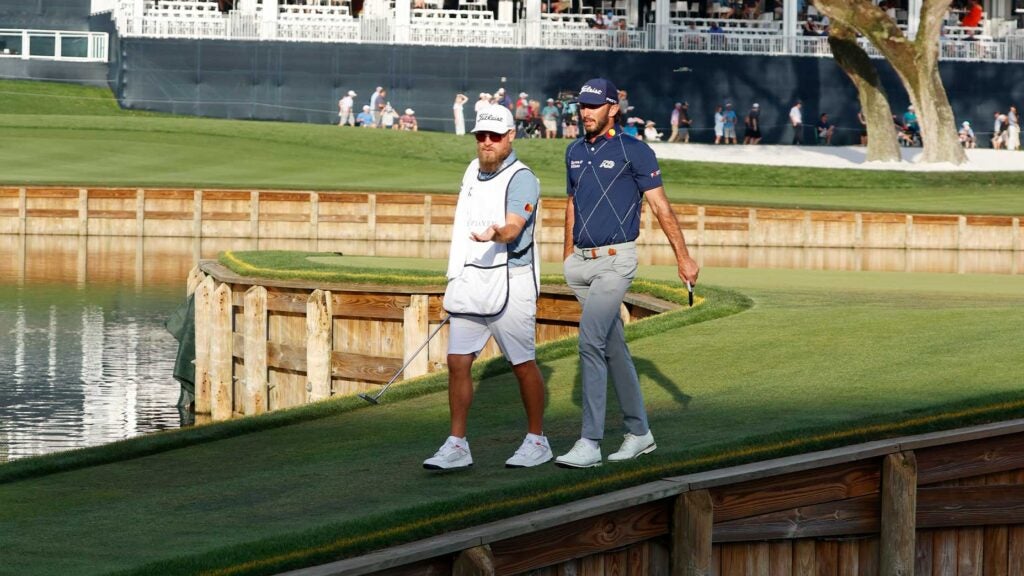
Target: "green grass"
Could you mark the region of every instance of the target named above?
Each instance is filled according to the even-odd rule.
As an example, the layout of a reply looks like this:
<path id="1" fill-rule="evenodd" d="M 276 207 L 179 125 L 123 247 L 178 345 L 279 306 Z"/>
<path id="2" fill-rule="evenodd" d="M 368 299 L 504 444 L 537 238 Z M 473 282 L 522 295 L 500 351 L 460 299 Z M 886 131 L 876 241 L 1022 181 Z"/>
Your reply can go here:
<path id="1" fill-rule="evenodd" d="M 204 188 L 271 188 L 313 190 L 455 192 L 467 163 L 474 155 L 473 140 L 445 134 L 343 129 L 331 126 L 175 117 L 118 110 L 108 91 L 57 84 L 0 81 L 5 104 L 0 111 L 0 183 L 12 185 L 49 184 L 112 186 L 192 186 Z M 673 201 L 712 204 L 907 212 L 1024 215 L 1024 173 L 919 173 L 814 169 L 665 161 L 661 164 L 668 194 Z M 564 197 L 564 141 L 517 141 L 516 148 L 522 159 L 538 173 L 545 197 Z"/>
<path id="2" fill-rule="evenodd" d="M 713 269 L 704 271 L 698 293 L 708 298 L 704 305 L 646 320 L 628 328 L 659 450 L 638 462 L 584 472 L 555 468 L 507 471 L 501 465 L 520 441 L 524 423 L 514 380 L 498 361 L 478 373 L 478 394 L 470 418 L 470 440 L 477 466 L 465 473 L 433 475 L 419 468 L 447 434 L 447 408 L 443 377 L 435 376 L 391 390 L 381 406 L 371 407 L 351 398 L 260 417 L 132 440 L 106 447 L 0 465 L 0 547 L 8 553 L 0 574 L 139 573 L 182 574 L 236 567 L 227 573 L 262 574 L 337 558 L 673 474 L 889 436 L 1024 415 L 1020 326 L 1024 324 L 1024 277 Z M 539 356 L 548 391 L 545 429 L 557 451 L 568 449 L 579 433 L 579 379 L 572 340 L 548 345 Z M 431 276 L 444 268 L 439 260 L 344 257 L 353 269 L 420 270 Z M 671 282 L 672 267 L 641 267 L 643 278 Z M 614 403 L 609 409 L 607 451 L 614 448 L 619 421 Z M 54 463 L 70 465 L 67 472 L 52 473 Z"/>

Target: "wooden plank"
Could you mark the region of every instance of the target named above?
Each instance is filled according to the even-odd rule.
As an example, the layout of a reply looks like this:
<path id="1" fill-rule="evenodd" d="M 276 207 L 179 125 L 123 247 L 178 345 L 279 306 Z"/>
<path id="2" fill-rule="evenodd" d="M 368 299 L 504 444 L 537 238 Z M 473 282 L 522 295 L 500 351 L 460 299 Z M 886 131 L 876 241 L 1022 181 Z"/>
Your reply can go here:
<path id="1" fill-rule="evenodd" d="M 356 293 L 332 294 L 334 313 L 336 317 L 381 319 L 390 320 L 404 320 L 405 310 L 411 303 L 411 295 Z"/>
<path id="2" fill-rule="evenodd" d="M 720 574 L 723 576 L 745 576 L 746 568 L 747 552 L 748 546 L 744 543 L 733 543 L 731 544 L 723 544 L 721 548 L 721 563 Z M 679 573 L 673 572 L 673 576 Z"/>
<path id="3" fill-rule="evenodd" d="M 1008 576 L 1024 576 L 1024 524 L 1017 525 L 1008 527 Z"/>
<path id="4" fill-rule="evenodd" d="M 204 190 L 204 201 L 249 201 L 251 198 L 251 191 L 225 190 Z"/>
<path id="5" fill-rule="evenodd" d="M 424 295 L 413 295 L 410 299 L 410 304 L 405 310 L 403 321 L 403 345 L 402 350 L 404 362 L 408 363 L 403 374 L 403 379 L 410 379 L 424 375 L 429 372 L 428 352 L 426 346 L 429 333 L 428 308 L 428 297 Z"/>
<path id="6" fill-rule="evenodd" d="M 1006 227 L 1012 226 L 1013 221 L 1013 217 L 1007 216 L 974 216 L 968 215 L 966 218 L 966 224 L 970 226 L 983 226 Z"/>
<path id="7" fill-rule="evenodd" d="M 47 198 L 52 199 L 56 198 L 63 199 L 77 199 L 79 196 L 79 188 L 26 188 L 25 198 L 30 199 L 40 199 Z"/>
<path id="8" fill-rule="evenodd" d="M 793 573 L 793 540 L 782 540 L 769 543 L 768 555 L 768 576 L 791 576 Z"/>
<path id="9" fill-rule="evenodd" d="M 12 188 L 0 187 L 0 198 L 20 198 L 20 190 L 17 188 Z"/>
<path id="10" fill-rule="evenodd" d="M 842 222 L 853 223 L 857 221 L 856 214 L 851 212 L 822 212 L 814 211 L 810 213 L 811 220 L 815 222 Z"/>
<path id="11" fill-rule="evenodd" d="M 452 558 L 447 557 L 434 558 L 420 562 L 374 572 L 374 576 L 450 576 L 452 572 Z"/>
<path id="12" fill-rule="evenodd" d="M 664 538 L 656 538 L 647 541 L 649 552 L 649 572 L 645 575 L 637 575 L 640 576 L 669 576 L 671 573 L 671 561 L 670 546 L 667 544 L 668 540 Z"/>
<path id="13" fill-rule="evenodd" d="M 624 510 L 613 511 L 594 518 L 587 518 L 493 543 L 497 572 L 501 574 L 513 574 L 594 554 L 613 548 L 630 545 L 643 540 L 667 533 L 669 524 L 670 510 L 666 502 L 650 502 Z"/>
<path id="14" fill-rule="evenodd" d="M 982 576 L 983 566 L 982 562 L 983 554 L 984 532 L 983 528 L 962 528 L 957 531 L 957 560 L 956 575 L 961 576 Z"/>
<path id="15" fill-rule="evenodd" d="M 448 195 L 431 195 L 433 206 L 457 206 L 458 196 L 454 194 Z M 557 203 L 558 200 L 545 198 L 544 201 L 545 207 L 552 203 Z M 565 201 L 562 199 L 562 209 L 564 210 Z"/>
<path id="16" fill-rule="evenodd" d="M 211 324 L 213 312 L 213 293 L 216 287 L 216 283 L 212 276 L 206 276 L 196 289 L 194 305 L 195 309 L 194 323 L 195 327 L 195 413 L 200 414 L 209 414 L 211 409 L 210 384 L 210 341 L 212 328 Z"/>
<path id="17" fill-rule="evenodd" d="M 15 217 L 19 216 L 20 212 L 18 208 L 11 208 L 9 209 L 0 209 L 0 216 Z"/>
<path id="18" fill-rule="evenodd" d="M 914 547 L 916 527 L 917 466 L 914 452 L 901 452 L 888 455 L 883 459 L 881 503 L 880 533 L 881 547 L 880 552 L 881 574 L 885 576 L 902 576 L 914 568 Z"/>
<path id="19" fill-rule="evenodd" d="M 627 576 L 628 572 L 627 558 L 627 554 L 626 550 L 617 550 L 603 554 L 605 561 L 605 565 L 604 572 L 606 576 Z"/>
<path id="20" fill-rule="evenodd" d="M 807 213 L 802 210 L 770 209 L 766 208 L 758 208 L 756 213 L 758 220 L 803 220 Z"/>
<path id="21" fill-rule="evenodd" d="M 914 570 L 913 575 L 931 576 L 933 560 L 933 540 L 931 531 L 920 531 L 915 542 Z M 886 566 L 880 566 L 880 571 L 885 571 Z M 880 549 L 885 545 L 880 542 Z"/>
<path id="22" fill-rule="evenodd" d="M 859 546 L 862 541 L 858 540 L 844 540 L 838 542 L 837 576 L 858 576 L 860 572 L 859 563 Z"/>
<path id="23" fill-rule="evenodd" d="M 310 194 L 307 192 L 272 192 L 260 191 L 260 199 L 261 203 L 266 202 L 291 202 L 308 203 L 310 200 Z"/>
<path id="24" fill-rule="evenodd" d="M 749 216 L 748 208 L 734 207 L 721 207 L 709 206 L 705 208 L 705 217 L 724 217 L 743 218 L 744 220 Z M 760 216 L 761 209 L 759 209 L 758 213 Z M 694 214 L 696 212 L 690 212 L 690 214 Z"/>
<path id="25" fill-rule="evenodd" d="M 578 301 L 565 298 L 546 298 L 542 296 L 537 302 L 537 308 L 536 317 L 538 321 L 554 321 L 578 324 L 581 316 L 582 310 Z"/>
<path id="26" fill-rule="evenodd" d="M 710 493 L 715 506 L 714 515 L 716 522 L 721 522 L 799 507 L 876 493 L 880 491 L 881 471 L 877 461 L 865 461 L 816 470 L 814 474 L 794 473 L 712 489 Z"/>
<path id="27" fill-rule="evenodd" d="M 442 216 L 432 215 L 432 225 L 452 225 L 454 222 L 454 218 L 450 216 Z"/>
<path id="28" fill-rule="evenodd" d="M 1009 565 L 1008 530 L 1006 526 L 997 527 L 985 527 L 984 532 L 983 557 L 983 576 L 1009 576 Z"/>
<path id="29" fill-rule="evenodd" d="M 860 541 L 858 553 L 859 555 L 858 563 L 860 576 L 877 576 L 880 570 L 879 561 L 879 539 L 876 537 L 872 537 Z"/>
<path id="30" fill-rule="evenodd" d="M 88 217 L 91 219 L 135 219 L 137 215 L 136 211 L 132 210 L 94 210 L 96 209 L 88 211 Z"/>
<path id="31" fill-rule="evenodd" d="M 204 221 L 249 221 L 252 215 L 248 212 L 234 212 L 212 211 L 204 211 L 202 217 Z"/>
<path id="32" fill-rule="evenodd" d="M 260 217 L 260 222 L 308 222 L 310 216 L 306 213 L 283 213 L 261 212 Z"/>
<path id="33" fill-rule="evenodd" d="M 900 224 L 902 225 L 906 223 L 906 216 L 902 214 L 884 213 L 873 213 L 867 212 L 862 214 L 862 222 L 866 223 L 883 224 Z"/>
<path id="34" fill-rule="evenodd" d="M 72 218 L 77 219 L 79 216 L 79 209 L 52 209 L 26 208 L 25 213 L 26 217 L 33 218 Z"/>
<path id="35" fill-rule="evenodd" d="M 415 225 L 424 223 L 424 219 L 422 215 L 418 216 L 392 215 L 382 215 L 378 214 L 376 220 L 377 224 L 396 224 Z"/>
<path id="36" fill-rule="evenodd" d="M 147 200 L 192 200 L 194 197 L 194 190 L 176 189 L 146 189 L 146 196 Z"/>
<path id="37" fill-rule="evenodd" d="M 114 188 L 108 189 L 98 188 L 88 188 L 88 199 L 135 199 L 137 195 L 137 189 Z"/>
<path id="38" fill-rule="evenodd" d="M 186 297 L 193 295 L 201 282 L 205 279 L 205 273 L 204 275 L 197 265 L 190 270 L 187 280 L 186 287 Z"/>
<path id="39" fill-rule="evenodd" d="M 919 469 L 919 481 L 922 485 L 954 479 L 1013 470 L 1024 467 L 1024 433 L 1020 433 L 970 442 L 951 444 L 916 451 Z"/>
<path id="40" fill-rule="evenodd" d="M 749 222 L 743 221 L 745 222 L 705 222 L 704 229 L 706 230 L 729 231 L 747 231 L 749 226 Z"/>
<path id="41" fill-rule="evenodd" d="M 367 215 L 337 214 L 321 214 L 318 220 L 322 223 L 350 223 L 363 224 L 367 223 L 368 219 Z"/>
<path id="42" fill-rule="evenodd" d="M 383 383 L 388 381 L 401 367 L 403 363 L 401 358 L 397 358 L 373 355 L 355 354 L 345 352 L 335 351 L 331 355 L 332 367 L 332 378 L 359 380 L 369 382 Z"/>
<path id="43" fill-rule="evenodd" d="M 230 419 L 233 411 L 233 342 L 233 310 L 230 284 L 221 284 L 214 292 L 213 296 L 210 343 L 210 383 L 211 417 L 214 422 Z"/>
<path id="44" fill-rule="evenodd" d="M 815 543 L 815 552 L 816 576 L 838 576 L 838 542 L 834 540 L 822 540 Z"/>
<path id="45" fill-rule="evenodd" d="M 585 557 L 580 560 L 580 565 L 579 576 L 604 576 L 604 569 L 605 565 L 603 557 L 599 554 L 596 554 L 591 556 Z"/>
<path id="46" fill-rule="evenodd" d="M 918 489 L 917 514 L 917 523 L 924 528 L 931 528 L 1011 524 L 1024 519 L 1024 485 L 994 485 L 984 486 L 931 487 Z"/>
<path id="47" fill-rule="evenodd" d="M 193 217 L 193 213 L 184 211 L 164 211 L 146 210 L 143 217 L 147 220 L 191 220 Z"/>
<path id="48" fill-rule="evenodd" d="M 244 384 L 245 392 L 242 401 L 243 413 L 247 415 L 261 414 L 268 409 L 267 336 L 268 322 L 267 299 L 267 290 L 261 286 L 253 286 L 245 293 L 244 304 L 245 321 L 244 326 Z"/>
<path id="49" fill-rule="evenodd" d="M 376 201 L 378 205 L 384 204 L 391 205 L 415 205 L 422 207 L 424 203 L 424 196 L 419 194 L 387 193 L 379 193 L 376 197 Z"/>
<path id="50" fill-rule="evenodd" d="M 713 511 L 711 496 L 706 489 L 685 493 L 676 498 L 673 506 L 672 561 L 672 574 L 682 576 L 704 576 L 710 572 L 711 566 Z"/>
<path id="51" fill-rule="evenodd" d="M 769 544 L 766 542 L 751 543 L 748 550 L 746 573 L 755 576 L 768 576 L 769 572 Z"/>
<path id="52" fill-rule="evenodd" d="M 340 203 L 365 204 L 367 200 L 368 195 L 364 193 L 350 193 L 328 192 L 320 192 L 320 202 L 331 203 Z"/>
<path id="53" fill-rule="evenodd" d="M 957 535 L 956 530 L 937 530 L 932 533 L 933 545 L 933 562 L 931 576 L 957 576 Z"/>
<path id="54" fill-rule="evenodd" d="M 929 224 L 930 225 L 958 225 L 959 221 L 959 217 L 955 215 L 921 215 L 915 214 L 913 217 L 913 221 L 915 225 Z"/>
<path id="55" fill-rule="evenodd" d="M 315 402 L 329 398 L 331 393 L 331 372 L 332 332 L 331 294 L 320 290 L 315 290 L 309 295 L 307 303 L 306 320 L 307 336 L 306 340 L 307 370 L 307 402 Z"/>
<path id="56" fill-rule="evenodd" d="M 768 539 L 805 538 L 876 533 L 880 528 L 878 509 L 880 498 L 878 493 L 834 502 L 824 503 L 714 524 L 713 536 L 714 542 L 733 542 Z"/>
<path id="57" fill-rule="evenodd" d="M 650 542 L 643 542 L 630 546 L 627 550 L 628 557 L 627 560 L 627 569 L 626 573 L 630 576 L 647 576 L 650 572 L 649 560 Z"/>
<path id="58" fill-rule="evenodd" d="M 795 542 L 793 548 L 793 576 L 814 576 L 817 574 L 816 567 L 816 550 L 814 540 L 806 539 L 800 539 Z"/>

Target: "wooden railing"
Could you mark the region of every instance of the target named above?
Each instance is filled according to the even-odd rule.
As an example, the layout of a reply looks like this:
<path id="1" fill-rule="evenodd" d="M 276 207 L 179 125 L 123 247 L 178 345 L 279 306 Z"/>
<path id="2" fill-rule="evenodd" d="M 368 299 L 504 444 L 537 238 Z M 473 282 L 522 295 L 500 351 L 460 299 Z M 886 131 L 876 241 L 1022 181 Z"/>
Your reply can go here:
<path id="1" fill-rule="evenodd" d="M 246 238 L 259 239 L 444 241 L 449 240 L 457 196 L 423 194 L 167 189 L 34 187 L 30 188 L 0 188 L 0 234 L 36 234 L 47 235 Z M 706 206 L 676 204 L 672 206 L 690 245 L 713 246 L 1006 250 L 1024 250 L 1020 216 L 940 215 Z M 565 199 L 545 199 L 541 203 L 538 239 L 543 243 L 563 242 Z M 639 245 L 664 245 L 668 243 L 646 204 L 642 207 Z"/>
<path id="2" fill-rule="evenodd" d="M 597 576 L 611 574 L 654 576 L 718 576 L 893 575 L 1020 574 L 1024 568 L 1024 419 L 952 431 L 906 437 L 670 478 L 317 567 L 288 573 L 293 576 L 319 575 L 408 574 L 508 575 L 515 574 Z"/>
<path id="3" fill-rule="evenodd" d="M 214 261 L 204 261 L 189 274 L 187 293 L 195 295 L 195 409 L 198 419 L 220 420 L 305 404 L 335 396 L 375 390 L 408 362 L 402 380 L 445 369 L 449 326 L 445 325 L 421 352 L 415 353 L 445 317 L 441 305 L 444 288 L 371 285 L 345 285 L 312 281 L 282 281 L 238 275 Z M 537 304 L 537 342 L 543 342 L 576 334 L 581 308 L 567 287 L 543 286 Z M 626 323 L 675 308 L 674 304 L 641 294 L 628 294 L 619 314 Z M 492 338 L 482 351 L 481 357 L 495 356 L 500 352 Z"/>

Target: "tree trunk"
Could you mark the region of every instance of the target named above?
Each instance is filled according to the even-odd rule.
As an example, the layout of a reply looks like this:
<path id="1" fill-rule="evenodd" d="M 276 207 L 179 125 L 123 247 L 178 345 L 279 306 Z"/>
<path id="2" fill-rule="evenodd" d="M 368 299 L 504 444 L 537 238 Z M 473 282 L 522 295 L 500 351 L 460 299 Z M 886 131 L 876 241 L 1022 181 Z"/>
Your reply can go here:
<path id="1" fill-rule="evenodd" d="M 966 156 L 958 141 L 954 117 L 938 71 L 939 39 L 942 27 L 941 19 L 948 9 L 952 0 L 922 0 L 921 23 L 915 41 L 910 41 L 891 18 L 869 0 L 816 0 L 816 6 L 836 24 L 842 24 L 865 36 L 882 54 L 898 74 L 916 110 L 924 148 L 923 161 L 960 164 L 966 161 Z"/>
<path id="2" fill-rule="evenodd" d="M 893 134 L 892 112 L 875 66 L 866 53 L 856 42 L 856 35 L 853 30 L 839 23 L 830 26 L 829 35 L 829 44 L 835 60 L 857 88 L 859 101 L 867 123 L 868 139 L 866 161 L 875 161 L 898 162 L 901 158 L 899 146 Z"/>

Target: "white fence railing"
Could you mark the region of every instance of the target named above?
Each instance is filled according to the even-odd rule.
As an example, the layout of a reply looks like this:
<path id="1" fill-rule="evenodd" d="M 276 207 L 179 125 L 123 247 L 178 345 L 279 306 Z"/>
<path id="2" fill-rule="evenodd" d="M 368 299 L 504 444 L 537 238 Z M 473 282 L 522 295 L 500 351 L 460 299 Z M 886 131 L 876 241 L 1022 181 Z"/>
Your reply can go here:
<path id="1" fill-rule="evenodd" d="M 15 29 L 0 29 L 0 58 L 10 58 L 86 62 L 108 62 L 108 33 Z"/>
<path id="2" fill-rule="evenodd" d="M 827 37 L 809 36 L 786 37 L 777 31 L 777 23 L 767 22 L 757 28 L 730 28 L 713 32 L 695 27 L 694 22 L 647 26 L 639 29 L 597 29 L 589 27 L 585 17 L 542 17 L 539 21 L 512 23 L 498 20 L 488 11 L 413 9 L 408 24 L 398 24 L 393 10 L 377 17 L 353 17 L 346 6 L 280 6 L 275 18 L 269 18 L 261 11 L 250 13 L 197 10 L 168 13 L 169 7 L 189 4 L 187 0 L 163 3 L 160 13 L 143 8 L 141 14 L 136 14 L 139 4 L 133 0 L 119 0 L 114 14 L 118 30 L 124 36 L 201 39 L 273 40 L 464 46 L 577 50 L 656 51 L 830 57 L 831 53 Z M 948 37 L 941 41 L 940 58 L 946 60 L 1005 62 L 1024 62 L 1024 35 L 1010 35 L 1004 37 L 966 40 Z M 882 55 L 863 37 L 857 42 L 875 59 Z"/>

